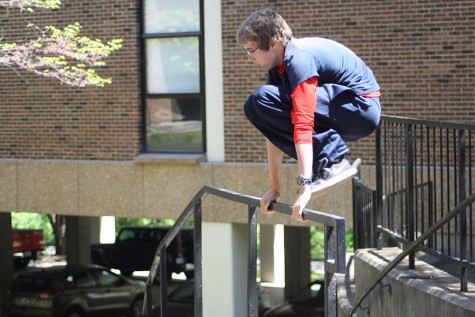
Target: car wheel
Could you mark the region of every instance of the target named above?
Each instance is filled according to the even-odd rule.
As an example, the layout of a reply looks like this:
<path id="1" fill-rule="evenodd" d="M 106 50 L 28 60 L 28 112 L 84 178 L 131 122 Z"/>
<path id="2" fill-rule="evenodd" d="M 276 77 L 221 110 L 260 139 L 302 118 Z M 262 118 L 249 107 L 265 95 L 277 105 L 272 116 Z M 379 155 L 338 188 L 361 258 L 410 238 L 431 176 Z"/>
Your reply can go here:
<path id="1" fill-rule="evenodd" d="M 136 299 L 135 299 L 131 306 L 131 311 L 129 315 L 129 317 L 142 317 L 143 315 L 143 311 L 144 299 L 142 298 L 138 298 Z"/>
<path id="2" fill-rule="evenodd" d="M 84 317 L 85 315 L 83 311 L 78 309 L 71 309 L 63 316 L 66 317 Z"/>

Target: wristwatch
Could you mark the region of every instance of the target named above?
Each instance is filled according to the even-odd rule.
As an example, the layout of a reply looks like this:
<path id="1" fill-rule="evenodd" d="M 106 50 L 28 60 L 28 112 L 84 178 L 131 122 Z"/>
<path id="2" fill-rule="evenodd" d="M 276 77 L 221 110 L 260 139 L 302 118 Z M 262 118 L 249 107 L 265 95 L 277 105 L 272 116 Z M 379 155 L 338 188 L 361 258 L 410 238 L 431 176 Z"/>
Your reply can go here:
<path id="1" fill-rule="evenodd" d="M 306 178 L 300 175 L 300 176 L 297 177 L 297 183 L 300 187 L 301 186 L 305 184 L 310 184 L 312 183 L 312 179 L 310 178 Z"/>

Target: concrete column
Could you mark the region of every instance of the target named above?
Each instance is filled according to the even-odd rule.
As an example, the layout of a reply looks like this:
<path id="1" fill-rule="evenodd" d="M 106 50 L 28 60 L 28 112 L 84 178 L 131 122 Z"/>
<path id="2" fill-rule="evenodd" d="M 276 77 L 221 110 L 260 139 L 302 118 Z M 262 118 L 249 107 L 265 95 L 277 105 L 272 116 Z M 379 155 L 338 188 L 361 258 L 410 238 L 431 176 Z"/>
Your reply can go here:
<path id="1" fill-rule="evenodd" d="M 115 229 L 115 217 L 113 216 L 103 216 L 99 219 L 101 219 L 100 224 L 100 243 L 114 243 L 115 241 L 116 236 Z"/>
<path id="2" fill-rule="evenodd" d="M 87 264 L 91 263 L 90 247 L 91 243 L 91 227 L 93 222 L 90 217 L 70 216 L 66 216 L 66 260 L 68 265 Z"/>
<path id="3" fill-rule="evenodd" d="M 285 226 L 284 232 L 285 248 L 285 298 L 296 295 L 297 292 L 305 285 L 310 282 L 310 274 L 311 270 L 310 263 L 310 227 L 297 227 Z"/>
<path id="4" fill-rule="evenodd" d="M 247 278 L 248 240 L 247 225 L 240 224 L 220 223 L 203 223 L 203 234 L 202 232 L 203 243 L 203 316 L 212 317 L 220 317 L 225 316 L 234 317 L 247 316 Z"/>
<path id="5" fill-rule="evenodd" d="M 261 282 L 282 285 L 285 283 L 285 265 L 284 242 L 284 234 L 283 225 L 260 225 L 260 262 Z"/>
<path id="6" fill-rule="evenodd" d="M 0 212 L 0 251 L 2 255 L 0 263 L 0 317 L 7 317 L 7 311 L 6 309 L 7 303 L 6 299 L 8 290 L 13 280 L 13 263 L 12 240 L 11 213 L 4 212 Z"/>
<path id="7" fill-rule="evenodd" d="M 89 217 L 90 225 L 89 224 L 90 230 L 90 242 L 91 244 L 95 244 L 100 243 L 101 233 L 102 227 L 102 223 L 101 221 L 102 217 Z"/>

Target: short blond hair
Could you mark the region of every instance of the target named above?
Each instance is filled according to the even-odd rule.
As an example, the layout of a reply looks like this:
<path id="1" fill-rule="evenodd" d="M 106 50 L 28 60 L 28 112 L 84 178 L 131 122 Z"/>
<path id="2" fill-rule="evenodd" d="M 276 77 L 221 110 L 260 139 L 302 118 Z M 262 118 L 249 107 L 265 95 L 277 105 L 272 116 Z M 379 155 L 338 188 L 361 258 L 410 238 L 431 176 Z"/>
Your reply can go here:
<path id="1" fill-rule="evenodd" d="M 268 51 L 271 45 L 272 39 L 275 39 L 285 47 L 292 37 L 292 31 L 284 19 L 274 11 L 270 9 L 262 9 L 257 11 L 256 11 L 247 17 L 237 30 L 236 39 L 239 44 L 243 45 L 250 41 L 255 42 L 261 50 Z"/>

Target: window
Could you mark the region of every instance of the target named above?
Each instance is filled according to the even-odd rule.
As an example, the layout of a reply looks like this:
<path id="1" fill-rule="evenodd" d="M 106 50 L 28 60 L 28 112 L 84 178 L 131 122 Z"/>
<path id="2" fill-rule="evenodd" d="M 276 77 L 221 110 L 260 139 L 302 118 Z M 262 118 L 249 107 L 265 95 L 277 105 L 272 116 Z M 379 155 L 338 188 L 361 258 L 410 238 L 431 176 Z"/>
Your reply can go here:
<path id="1" fill-rule="evenodd" d="M 183 0 L 179 1 L 157 0 L 143 0 L 143 59 L 143 99 L 144 151 L 149 153 L 158 152 L 200 153 L 205 151 L 204 118 L 204 73 L 202 0 Z"/>
<path id="2" fill-rule="evenodd" d="M 105 270 L 98 270 L 94 272 L 99 286 L 106 287 L 116 287 L 120 286 L 124 284 L 124 281 L 120 277 Z"/>
<path id="3" fill-rule="evenodd" d="M 96 286 L 96 282 L 94 278 L 87 272 L 82 272 L 74 275 L 73 275 L 72 279 L 73 279 L 76 286 L 80 288 L 92 287 Z"/>

